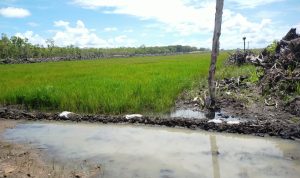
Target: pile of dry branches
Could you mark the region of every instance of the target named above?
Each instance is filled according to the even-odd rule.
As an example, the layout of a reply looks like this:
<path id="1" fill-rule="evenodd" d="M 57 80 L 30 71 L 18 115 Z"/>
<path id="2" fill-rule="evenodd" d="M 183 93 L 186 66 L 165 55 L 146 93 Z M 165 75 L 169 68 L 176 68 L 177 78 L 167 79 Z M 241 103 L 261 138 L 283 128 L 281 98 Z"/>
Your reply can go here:
<path id="1" fill-rule="evenodd" d="M 296 33 L 296 29 L 292 28 L 281 40 L 266 48 L 262 51 L 261 55 L 257 56 L 250 55 L 246 56 L 246 61 L 250 61 L 250 62 L 263 68 L 263 73 L 260 80 L 260 84 L 263 94 L 275 94 L 281 96 L 289 95 L 295 93 L 300 92 L 300 35 Z"/>
<path id="2" fill-rule="evenodd" d="M 250 50 L 248 50 L 244 52 L 239 49 L 237 50 L 233 53 L 230 53 L 229 51 L 229 57 L 226 61 L 226 64 L 229 65 L 237 65 L 239 66 L 250 62 L 247 57 L 248 56 L 255 56 L 255 53 Z"/>
<path id="3" fill-rule="evenodd" d="M 263 94 L 268 94 L 279 96 L 284 96 L 289 95 L 300 92 L 300 35 L 296 33 L 296 28 L 292 28 L 279 42 L 275 42 L 263 50 L 260 55 L 255 55 L 252 51 L 247 51 L 244 53 L 239 50 L 232 54 L 230 56 L 227 61 L 228 64 L 232 64 L 241 65 L 246 63 L 250 63 L 261 67 L 261 71 L 262 70 L 259 83 Z"/>
<path id="4" fill-rule="evenodd" d="M 296 33 L 296 28 L 292 28 L 280 41 L 276 41 L 264 49 L 262 51 L 259 55 L 255 55 L 253 52 L 249 51 L 244 52 L 238 51 L 230 55 L 229 59 L 227 60 L 227 64 L 231 64 L 240 65 L 248 63 L 249 64 L 253 64 L 260 67 L 257 68 L 257 73 L 259 77 L 259 85 L 262 94 L 269 97 L 270 101 L 265 100 L 266 105 L 270 106 L 273 105 L 277 107 L 277 101 L 273 102 L 271 100 L 275 99 L 284 101 L 288 101 L 283 103 L 284 109 L 300 117 L 300 47 L 300 35 Z M 228 85 L 228 81 L 224 80 L 220 85 L 225 84 L 228 88 L 232 87 L 231 85 L 237 86 L 235 82 L 231 81 Z M 285 100 L 288 99 L 289 101 Z"/>
<path id="5" fill-rule="evenodd" d="M 225 78 L 221 80 L 216 83 L 216 88 L 221 90 L 222 91 L 227 91 L 225 92 L 232 91 L 238 91 L 240 89 L 244 88 L 248 88 L 247 82 L 245 82 L 248 77 L 246 76 L 238 76 L 237 78 L 231 77 L 233 78 Z"/>

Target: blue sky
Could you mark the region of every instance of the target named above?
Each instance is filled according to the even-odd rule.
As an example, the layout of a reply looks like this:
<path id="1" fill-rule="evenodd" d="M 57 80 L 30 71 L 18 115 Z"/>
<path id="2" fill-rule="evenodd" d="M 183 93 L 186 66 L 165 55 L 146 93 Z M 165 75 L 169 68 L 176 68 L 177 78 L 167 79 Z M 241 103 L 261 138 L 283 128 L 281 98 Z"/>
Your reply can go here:
<path id="1" fill-rule="evenodd" d="M 31 43 L 45 45 L 45 39 L 53 39 L 56 45 L 61 46 L 73 45 L 81 47 L 117 47 L 126 46 L 137 47 L 142 45 L 151 46 L 172 45 L 177 44 L 211 48 L 211 41 L 213 28 L 215 7 L 215 0 L 64 0 L 0 0 L 0 33 L 4 33 L 10 36 L 15 35 L 29 39 Z M 221 42 L 221 48 L 229 49 L 242 47 L 242 37 L 246 35 L 251 47 L 264 47 L 275 39 L 279 39 L 292 27 L 296 27 L 300 29 L 300 0 L 225 0 L 223 19 Z"/>

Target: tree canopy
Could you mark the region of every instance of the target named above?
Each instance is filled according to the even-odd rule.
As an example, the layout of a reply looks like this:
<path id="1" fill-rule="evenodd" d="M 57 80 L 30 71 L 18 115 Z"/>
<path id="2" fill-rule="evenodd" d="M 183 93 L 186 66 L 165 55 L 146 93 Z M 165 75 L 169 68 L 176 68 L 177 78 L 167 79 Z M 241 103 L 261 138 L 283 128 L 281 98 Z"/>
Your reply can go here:
<path id="1" fill-rule="evenodd" d="M 117 57 L 127 56 L 144 55 L 156 55 L 154 54 L 163 55 L 177 53 L 185 53 L 197 51 L 205 51 L 210 50 L 205 48 L 200 48 L 188 46 L 178 45 L 147 47 L 144 44 L 139 47 L 130 47 L 108 48 L 80 48 L 72 45 L 65 47 L 59 47 L 55 45 L 55 41 L 51 39 L 46 40 L 47 46 L 39 45 L 35 45 L 31 44 L 27 38 L 24 39 L 16 36 L 12 36 L 9 38 L 6 34 L 2 34 L 0 41 L 0 59 L 11 59 L 18 60 L 36 58 L 42 59 L 47 58 L 75 59 L 89 59 L 94 58 Z"/>

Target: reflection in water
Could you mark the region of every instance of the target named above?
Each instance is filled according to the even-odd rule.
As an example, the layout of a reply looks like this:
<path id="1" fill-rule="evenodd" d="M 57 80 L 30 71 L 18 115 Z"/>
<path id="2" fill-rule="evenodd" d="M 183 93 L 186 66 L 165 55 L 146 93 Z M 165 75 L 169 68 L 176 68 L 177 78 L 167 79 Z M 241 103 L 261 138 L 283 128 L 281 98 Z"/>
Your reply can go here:
<path id="1" fill-rule="evenodd" d="M 169 116 L 173 118 L 177 118 L 177 117 L 181 118 L 192 119 L 202 119 L 206 118 L 211 119 L 222 120 L 227 122 L 230 121 L 238 121 L 242 122 L 246 120 L 244 119 L 227 115 L 226 113 L 221 112 L 207 111 L 207 113 L 204 113 L 204 112 L 191 109 L 177 109 L 172 112 L 171 112 Z"/>
<path id="2" fill-rule="evenodd" d="M 173 112 L 171 112 L 170 117 L 177 117 L 192 118 L 199 118 L 201 119 L 205 118 L 205 114 L 204 113 L 200 111 L 196 111 L 189 109 L 178 109 Z"/>
<path id="3" fill-rule="evenodd" d="M 298 178 L 300 174 L 300 143 L 293 141 L 226 134 L 219 134 L 181 129 L 152 127 L 142 127 L 123 125 L 107 125 L 77 124 L 71 123 L 67 124 L 55 123 L 28 123 L 18 125 L 16 128 L 7 130 L 4 136 L 6 139 L 18 142 L 32 143 L 33 146 L 46 148 L 49 155 L 64 164 L 70 164 L 72 167 L 82 160 L 87 160 L 96 164 L 101 164 L 104 172 L 104 177 L 135 177 L 139 178 L 150 177 L 156 178 L 165 177 L 179 178 L 183 177 L 196 178 L 201 177 L 205 178 L 234 177 L 266 177 L 274 178 L 278 177 L 293 178 Z"/>
<path id="4" fill-rule="evenodd" d="M 210 137 L 210 144 L 211 150 L 212 160 L 213 174 L 214 178 L 220 178 L 220 170 L 219 166 L 218 157 L 219 154 L 217 145 L 216 141 L 216 137 L 217 136 L 213 135 L 208 136 Z"/>

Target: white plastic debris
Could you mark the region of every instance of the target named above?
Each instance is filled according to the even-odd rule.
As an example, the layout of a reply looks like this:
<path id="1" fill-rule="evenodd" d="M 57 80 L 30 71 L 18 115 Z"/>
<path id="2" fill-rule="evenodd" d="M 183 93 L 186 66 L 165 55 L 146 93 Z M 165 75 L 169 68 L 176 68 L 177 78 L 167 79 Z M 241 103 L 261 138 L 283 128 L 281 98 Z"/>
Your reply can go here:
<path id="1" fill-rule="evenodd" d="M 129 115 L 125 115 L 126 120 L 127 119 L 140 118 L 143 116 L 140 114 L 131 114 Z"/>
<path id="2" fill-rule="evenodd" d="M 60 113 L 59 116 L 60 117 L 68 118 L 68 115 L 73 113 L 68 111 L 64 111 Z"/>
<path id="3" fill-rule="evenodd" d="M 197 98 L 196 96 L 193 100 L 193 102 L 195 102 L 199 100 L 198 96 Z"/>
<path id="4" fill-rule="evenodd" d="M 213 120 L 209 120 L 208 122 L 212 122 L 216 124 L 219 124 L 223 122 L 221 119 L 211 119 Z"/>
<path id="5" fill-rule="evenodd" d="M 231 95 L 231 92 L 224 92 L 228 95 Z"/>
<path id="6" fill-rule="evenodd" d="M 227 124 L 240 124 L 240 121 L 236 120 L 232 121 L 227 121 Z"/>

